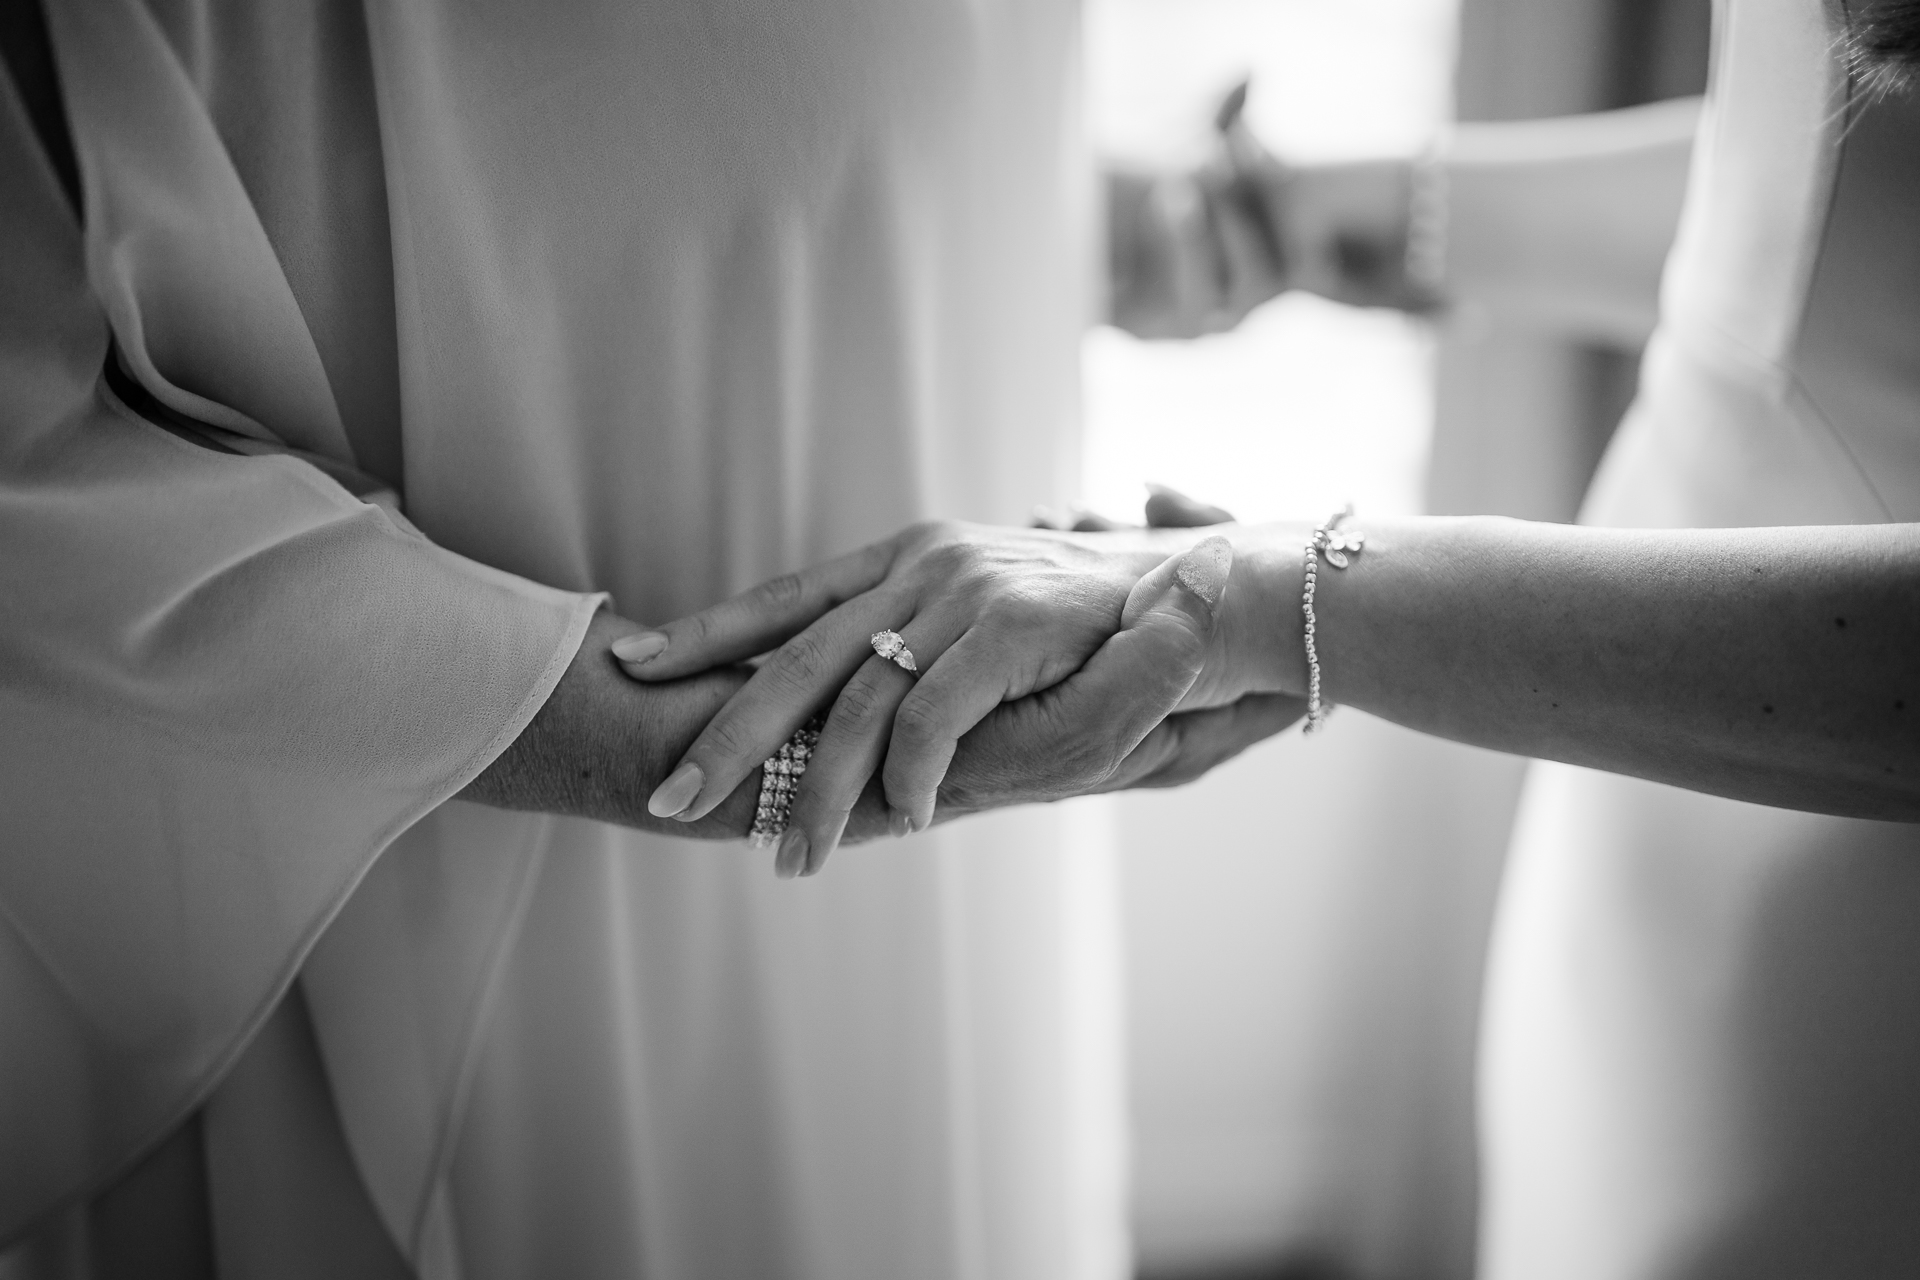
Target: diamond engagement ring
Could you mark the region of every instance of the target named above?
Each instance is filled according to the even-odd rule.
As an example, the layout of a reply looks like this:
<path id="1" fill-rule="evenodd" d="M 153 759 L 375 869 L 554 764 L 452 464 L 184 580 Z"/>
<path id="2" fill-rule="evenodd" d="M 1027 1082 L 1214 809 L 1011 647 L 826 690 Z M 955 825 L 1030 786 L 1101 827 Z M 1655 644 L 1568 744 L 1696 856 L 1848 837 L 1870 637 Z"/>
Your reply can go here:
<path id="1" fill-rule="evenodd" d="M 891 630 L 883 630 L 873 634 L 869 639 L 873 650 L 882 659 L 891 661 L 910 673 L 919 674 L 913 655 L 899 634 Z"/>

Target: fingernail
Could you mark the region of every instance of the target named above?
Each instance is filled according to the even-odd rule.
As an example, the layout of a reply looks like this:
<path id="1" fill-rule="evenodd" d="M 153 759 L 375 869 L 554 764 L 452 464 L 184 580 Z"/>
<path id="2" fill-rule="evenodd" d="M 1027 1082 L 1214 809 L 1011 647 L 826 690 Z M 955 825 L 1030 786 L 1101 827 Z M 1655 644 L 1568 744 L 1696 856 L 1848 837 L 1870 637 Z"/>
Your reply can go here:
<path id="1" fill-rule="evenodd" d="M 614 641 L 610 648 L 616 658 L 624 662 L 635 664 L 642 663 L 656 656 L 668 646 L 668 638 L 664 633 L 656 631 L 640 631 Z"/>
<path id="2" fill-rule="evenodd" d="M 913 834 L 913 825 L 911 816 L 903 811 L 893 810 L 889 816 L 889 830 L 894 837 L 898 838 Z"/>
<path id="3" fill-rule="evenodd" d="M 776 855 L 775 872 L 779 879 L 792 879 L 799 875 L 806 865 L 810 844 L 806 833 L 798 828 L 789 828 L 780 841 Z"/>
<path id="4" fill-rule="evenodd" d="M 1205 603 L 1210 611 L 1216 608 L 1220 600 L 1233 559 L 1232 545 L 1227 539 L 1216 535 L 1204 539 L 1184 554 L 1175 572 L 1176 578 Z"/>
<path id="5" fill-rule="evenodd" d="M 648 811 L 655 817 L 675 817 L 685 811 L 698 795 L 704 783 L 704 774 L 697 764 L 689 762 L 681 765 L 653 792 L 648 801 Z"/>
<path id="6" fill-rule="evenodd" d="M 1241 121 L 1250 85 L 1250 78 L 1244 79 L 1229 92 L 1216 111 L 1215 128 L 1223 134 Z"/>

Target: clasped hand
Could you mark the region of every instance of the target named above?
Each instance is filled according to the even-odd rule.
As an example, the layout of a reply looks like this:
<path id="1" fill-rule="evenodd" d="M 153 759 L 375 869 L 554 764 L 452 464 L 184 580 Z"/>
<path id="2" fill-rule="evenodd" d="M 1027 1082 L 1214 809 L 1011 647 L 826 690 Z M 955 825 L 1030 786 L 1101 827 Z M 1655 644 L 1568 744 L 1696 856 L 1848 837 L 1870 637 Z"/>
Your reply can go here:
<path id="1" fill-rule="evenodd" d="M 917 525 L 838 559 L 766 583 L 689 618 L 622 638 L 614 651 L 627 675 L 644 682 L 668 681 L 766 653 L 752 676 L 715 715 L 648 802 L 652 814 L 692 823 L 721 803 L 802 725 L 824 712 L 821 736 L 795 798 L 775 866 L 784 875 L 816 872 L 841 839 L 862 792 L 880 788 L 896 836 L 969 811 L 1119 788 L 1182 783 L 1299 718 L 1296 698 L 1254 694 L 1215 706 L 1195 705 L 1196 683 L 1209 663 L 1221 663 L 1219 615 L 1234 556 L 1228 540 L 1134 530 L 1099 533 L 995 528 L 942 522 Z M 916 661 L 918 676 L 876 653 L 869 638 L 888 629 L 901 635 Z"/>

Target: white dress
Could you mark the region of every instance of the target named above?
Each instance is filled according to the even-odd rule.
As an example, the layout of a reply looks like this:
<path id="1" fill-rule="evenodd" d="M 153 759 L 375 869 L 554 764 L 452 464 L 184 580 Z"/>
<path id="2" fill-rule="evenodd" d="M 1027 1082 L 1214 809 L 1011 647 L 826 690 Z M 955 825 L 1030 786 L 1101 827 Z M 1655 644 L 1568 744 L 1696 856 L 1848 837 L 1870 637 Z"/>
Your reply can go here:
<path id="1" fill-rule="evenodd" d="M 0 87 L 0 542 L 0 814 L 0 1242 L 0 1275 L 103 1273 L 116 1186 L 197 1183 L 220 1274 L 493 1276 L 1110 1278 L 1126 1268 L 1111 873 L 1071 810 L 1007 814 L 840 856 L 819 881 L 777 883 L 763 854 L 445 801 L 514 738 L 571 658 L 602 591 L 629 617 L 662 621 L 930 514 L 1015 522 L 1071 486 L 1086 208 L 1071 5 L 990 0 L 327 4 L 66 0 L 46 7 L 84 194 L 83 235 L 16 93 Z M 104 379 L 111 337 L 126 374 Z"/>
<path id="2" fill-rule="evenodd" d="M 1823 817 L 1739 803 L 1560 765 L 1535 765 L 1522 805 L 1490 963 L 1481 1070 L 1484 1188 L 1480 1274 L 1494 1280 L 1913 1276 L 1920 1265 L 1920 827 Z M 1820 0 L 1732 0 L 1720 7 L 1712 94 L 1639 398 L 1608 454 L 1582 517 L 1589 524 L 1674 527 L 1920 521 L 1920 99 L 1867 104 L 1853 95 Z M 1920 688 L 1887 690 L 1886 715 L 1920 714 Z"/>

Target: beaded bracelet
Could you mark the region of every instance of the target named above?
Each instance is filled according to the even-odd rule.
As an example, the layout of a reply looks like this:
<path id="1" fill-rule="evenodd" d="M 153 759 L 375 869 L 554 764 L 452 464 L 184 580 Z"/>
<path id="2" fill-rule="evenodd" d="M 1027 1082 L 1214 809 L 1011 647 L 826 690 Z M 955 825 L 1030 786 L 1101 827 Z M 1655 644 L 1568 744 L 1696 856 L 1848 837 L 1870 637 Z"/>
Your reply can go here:
<path id="1" fill-rule="evenodd" d="M 749 834 L 755 847 L 766 848 L 777 842 L 786 829 L 793 798 L 820 736 L 821 720 L 816 716 L 800 728 L 781 746 L 776 754 L 765 761 L 755 819 Z"/>
<path id="2" fill-rule="evenodd" d="M 1344 570 L 1363 549 L 1365 534 L 1358 531 L 1342 532 L 1337 526 L 1354 513 L 1349 503 L 1344 509 L 1332 515 L 1314 530 L 1305 547 L 1302 607 L 1305 652 L 1308 666 L 1308 704 L 1303 733 L 1311 734 L 1323 727 L 1332 707 L 1323 705 L 1321 698 L 1321 672 L 1316 643 L 1317 620 L 1314 606 L 1319 558 L 1324 557 L 1335 569 Z"/>

